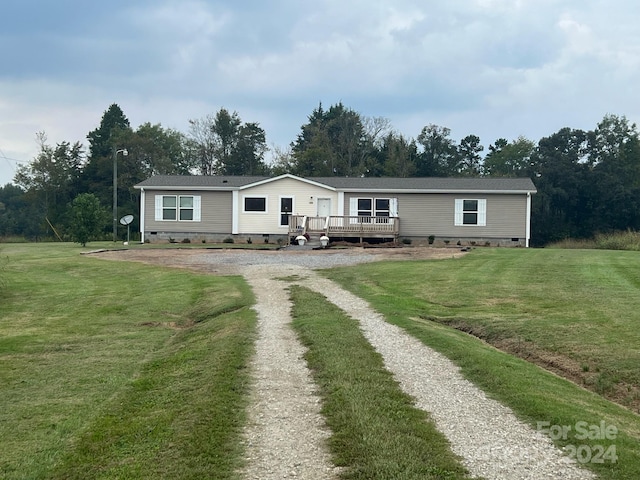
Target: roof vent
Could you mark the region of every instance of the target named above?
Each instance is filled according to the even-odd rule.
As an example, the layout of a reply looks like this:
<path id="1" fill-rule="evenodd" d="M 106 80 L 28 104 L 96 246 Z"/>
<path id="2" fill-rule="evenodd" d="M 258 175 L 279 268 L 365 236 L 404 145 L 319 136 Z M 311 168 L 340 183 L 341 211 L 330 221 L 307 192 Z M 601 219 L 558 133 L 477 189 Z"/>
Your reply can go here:
<path id="1" fill-rule="evenodd" d="M 222 183 L 228 183 L 228 181 L 226 180 L 222 180 Z"/>

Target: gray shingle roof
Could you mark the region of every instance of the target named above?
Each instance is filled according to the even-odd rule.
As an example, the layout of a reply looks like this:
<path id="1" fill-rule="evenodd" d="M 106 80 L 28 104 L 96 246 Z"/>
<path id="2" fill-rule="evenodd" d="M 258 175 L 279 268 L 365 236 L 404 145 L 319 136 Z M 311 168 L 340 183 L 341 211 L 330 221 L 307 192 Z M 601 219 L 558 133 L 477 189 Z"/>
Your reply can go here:
<path id="1" fill-rule="evenodd" d="M 508 178 L 504 177 L 478 178 L 457 177 L 453 178 L 435 177 L 417 177 L 405 178 L 383 177 L 305 177 L 308 180 L 341 190 L 359 191 L 368 190 L 403 191 L 401 190 L 416 191 L 503 191 L 535 192 L 536 188 L 530 178 Z M 217 190 L 234 189 L 270 179 L 272 177 L 258 176 L 154 176 L 136 185 L 136 188 L 160 188 L 167 189 L 171 188 L 182 189 L 186 188 L 195 189 L 199 188 Z"/>
<path id="2" fill-rule="evenodd" d="M 178 175 L 158 175 L 151 177 L 135 186 L 138 187 L 215 187 L 232 189 L 253 183 L 265 180 L 269 178 L 264 176 L 220 176 Z"/>
<path id="3" fill-rule="evenodd" d="M 325 178 L 313 178 L 312 180 L 340 189 L 359 189 L 382 190 L 386 189 L 397 190 L 511 190 L 536 191 L 535 187 L 530 178 L 476 178 L 454 177 L 416 177 L 402 178 L 380 177 L 349 178 L 339 177 L 327 177 Z"/>

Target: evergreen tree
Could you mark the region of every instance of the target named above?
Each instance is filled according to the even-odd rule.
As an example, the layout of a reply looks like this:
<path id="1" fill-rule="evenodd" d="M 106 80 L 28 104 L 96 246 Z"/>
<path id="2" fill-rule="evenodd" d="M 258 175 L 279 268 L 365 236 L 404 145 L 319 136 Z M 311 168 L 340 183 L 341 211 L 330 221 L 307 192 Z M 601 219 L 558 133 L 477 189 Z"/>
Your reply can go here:
<path id="1" fill-rule="evenodd" d="M 79 187 L 76 193 L 92 193 L 97 196 L 103 206 L 112 205 L 113 190 L 114 160 L 117 164 L 118 205 L 121 205 L 130 194 L 128 188 L 133 186 L 130 179 L 142 180 L 139 175 L 132 174 L 130 170 L 139 166 L 131 164 L 133 159 L 125 163 L 124 156 L 115 154 L 116 150 L 129 148 L 132 132 L 129 121 L 118 104 L 112 104 L 104 113 L 98 127 L 87 135 L 90 144 L 87 164 L 82 173 Z"/>
<path id="2" fill-rule="evenodd" d="M 345 107 L 341 102 L 324 111 L 321 103 L 308 118 L 308 123 L 301 127 L 301 131 L 292 146 L 293 163 L 294 173 L 303 176 L 364 176 L 370 174 L 369 167 L 375 157 L 372 147 L 372 140 L 367 134 L 361 116 L 354 111 Z"/>
<path id="3" fill-rule="evenodd" d="M 591 182 L 591 173 L 588 163 L 588 136 L 586 131 L 563 128 L 551 136 L 541 139 L 531 159 L 531 173 L 538 191 L 533 198 L 532 227 L 532 240 L 537 246 L 570 237 L 578 238 L 590 236 L 594 232 L 593 217 L 593 199 L 590 192 Z"/>
<path id="4" fill-rule="evenodd" d="M 119 136 L 123 133 L 131 130 L 129 121 L 120 107 L 115 103 L 110 105 L 103 115 L 99 126 L 87 135 L 89 142 L 89 156 L 91 161 L 101 158 L 110 157 L 113 151 L 118 145 Z"/>
<path id="5" fill-rule="evenodd" d="M 458 147 L 458 160 L 456 168 L 458 174 L 469 176 L 480 176 L 483 172 L 483 165 L 482 158 L 480 154 L 485 148 L 480 144 L 480 138 L 475 135 L 469 135 L 462 139 Z"/>
<path id="6" fill-rule="evenodd" d="M 458 174 L 458 166 L 457 147 L 455 142 L 450 137 L 450 128 L 442 127 L 433 124 L 429 124 L 423 128 L 417 139 L 418 143 L 422 148 L 417 160 L 416 176 L 422 177 L 433 176 L 452 176 Z"/>

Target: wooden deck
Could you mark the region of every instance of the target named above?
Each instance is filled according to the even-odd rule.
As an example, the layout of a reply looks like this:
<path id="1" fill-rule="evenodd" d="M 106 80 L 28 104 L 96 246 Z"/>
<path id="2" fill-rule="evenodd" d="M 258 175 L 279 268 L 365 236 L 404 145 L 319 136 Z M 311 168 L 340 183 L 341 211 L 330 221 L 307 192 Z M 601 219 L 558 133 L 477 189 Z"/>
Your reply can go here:
<path id="1" fill-rule="evenodd" d="M 396 240 L 399 234 L 400 219 L 396 217 L 347 216 L 314 217 L 298 215 L 291 215 L 289 219 L 289 236 L 293 236 L 302 235 L 306 233 L 310 235 L 325 235 L 331 238 L 359 238 L 361 242 L 363 238 L 392 238 Z"/>

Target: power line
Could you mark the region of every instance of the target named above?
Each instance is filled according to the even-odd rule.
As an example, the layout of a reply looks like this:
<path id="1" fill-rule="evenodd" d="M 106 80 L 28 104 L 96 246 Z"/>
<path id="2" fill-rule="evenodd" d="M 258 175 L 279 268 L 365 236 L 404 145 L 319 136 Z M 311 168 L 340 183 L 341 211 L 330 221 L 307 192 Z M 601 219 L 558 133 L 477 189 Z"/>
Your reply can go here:
<path id="1" fill-rule="evenodd" d="M 16 159 L 6 156 L 2 150 L 1 148 L 0 150 L 0 158 L 2 158 L 10 165 L 14 172 L 16 171 L 15 165 L 14 165 L 10 162 L 13 162 L 17 164 L 20 163 L 28 163 L 28 161 Z"/>

